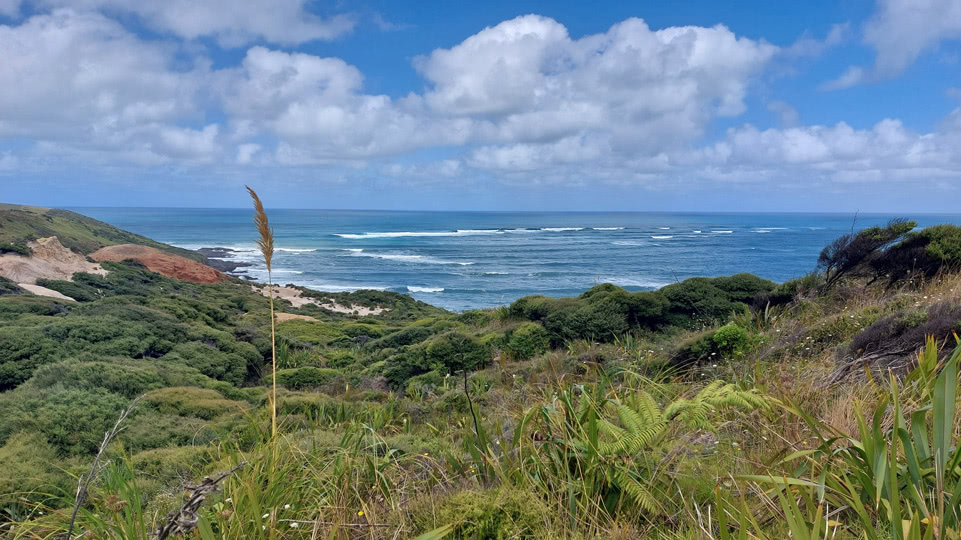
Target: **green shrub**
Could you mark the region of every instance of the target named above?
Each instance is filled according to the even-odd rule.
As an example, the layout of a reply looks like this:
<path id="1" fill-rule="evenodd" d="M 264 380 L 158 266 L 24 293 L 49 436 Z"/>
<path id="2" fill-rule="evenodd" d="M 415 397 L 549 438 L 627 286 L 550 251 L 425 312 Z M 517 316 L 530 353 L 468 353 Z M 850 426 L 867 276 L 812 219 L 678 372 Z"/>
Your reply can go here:
<path id="1" fill-rule="evenodd" d="M 477 328 L 483 327 L 489 325 L 493 320 L 493 315 L 488 311 L 472 310 L 470 311 L 466 311 L 455 317 L 454 320 L 465 325 Z"/>
<path id="2" fill-rule="evenodd" d="M 725 317 L 735 309 L 735 305 L 730 299 L 728 293 L 714 285 L 710 278 L 692 278 L 680 283 L 666 286 L 660 291 L 670 303 L 670 322 L 679 326 L 688 327 L 696 326 L 697 323 L 706 324 L 713 322 Z"/>
<path id="3" fill-rule="evenodd" d="M 742 273 L 727 277 L 718 277 L 713 280 L 713 285 L 719 289 L 726 292 L 730 301 L 748 304 L 756 297 L 760 294 L 769 293 L 777 287 L 775 283 L 748 273 Z"/>
<path id="4" fill-rule="evenodd" d="M 17 286 L 17 284 L 10 280 L 0 276 L 0 296 L 7 295 L 19 294 L 23 294 L 26 292 L 24 290 Z"/>
<path id="5" fill-rule="evenodd" d="M 102 296 L 95 287 L 87 286 L 82 284 L 64 280 L 41 279 L 36 280 L 37 285 L 59 292 L 79 302 L 91 302 L 102 297 Z"/>
<path id="6" fill-rule="evenodd" d="M 411 326 L 370 342 L 367 347 L 371 349 L 375 349 L 397 348 L 423 342 L 432 336 L 436 333 L 434 329 L 423 327 Z"/>
<path id="7" fill-rule="evenodd" d="M 295 319 L 279 323 L 276 328 L 277 335 L 314 345 L 321 345 L 325 346 L 334 341 L 343 337 L 347 337 L 345 333 L 335 326 L 327 323 Z"/>
<path id="8" fill-rule="evenodd" d="M 248 360 L 241 356 L 222 352 L 212 345 L 196 342 L 189 342 L 175 346 L 172 351 L 162 357 L 163 361 L 192 367 L 209 377 L 227 382 L 237 386 L 241 385 L 246 377 Z"/>
<path id="9" fill-rule="evenodd" d="M 735 359 L 739 359 L 746 353 L 750 346 L 751 342 L 751 337 L 747 330 L 739 326 L 732 323 L 724 326 L 716 330 L 711 338 L 715 349 L 725 360 Z"/>
<path id="10" fill-rule="evenodd" d="M 544 327 L 536 323 L 531 322 L 524 323 L 510 332 L 504 349 L 511 358 L 517 360 L 526 360 L 543 353 L 547 351 L 549 346 L 549 336 Z"/>
<path id="11" fill-rule="evenodd" d="M 0 505 L 8 508 L 15 503 L 51 503 L 50 499 L 69 496 L 77 486 L 69 474 L 53 464 L 57 462 L 57 451 L 41 435 L 33 433 L 20 433 L 10 438 L 0 449 L 0 468 L 3 472 L 0 476 Z"/>
<path id="12" fill-rule="evenodd" d="M 433 338 L 418 350 L 421 355 L 426 366 L 442 366 L 446 372 L 451 373 L 464 370 L 474 370 L 484 366 L 490 361 L 490 354 L 487 348 L 480 341 L 473 337 L 457 331 L 452 331 Z"/>
<path id="13" fill-rule="evenodd" d="M 210 461 L 210 453 L 209 448 L 201 446 L 182 446 L 167 448 L 158 448 L 139 452 L 131 457 L 131 464 L 138 475 L 143 475 L 168 482 L 181 479 L 195 477 Z"/>
<path id="14" fill-rule="evenodd" d="M 440 501 L 422 501 L 413 505 L 409 514 L 416 532 L 421 533 L 449 523 L 453 526 L 453 532 L 446 538 L 470 540 L 502 540 L 518 538 L 527 538 L 531 539 L 552 537 L 550 525 L 551 517 L 556 514 L 530 491 L 503 488 L 484 491 L 462 491 Z"/>
<path id="15" fill-rule="evenodd" d="M 0 394 L 0 441 L 6 442 L 13 433 L 24 432 L 41 435 L 55 448 L 59 455 L 88 455 L 97 451 L 105 432 L 111 428 L 120 412 L 128 406 L 130 400 L 103 389 L 68 389 L 58 386 L 54 388 L 34 390 L 20 389 Z"/>
<path id="16" fill-rule="evenodd" d="M 7 254 L 15 254 L 27 257 L 32 256 L 32 249 L 23 241 L 15 241 L 17 242 L 0 243 L 0 255 Z"/>
<path id="17" fill-rule="evenodd" d="M 405 385 L 408 392 L 413 391 L 424 393 L 425 392 L 432 392 L 441 386 L 444 381 L 444 375 L 436 371 L 431 371 L 408 378 Z"/>
<path id="18" fill-rule="evenodd" d="M 341 371 L 336 369 L 313 367 L 306 367 L 278 370 L 276 374 L 277 383 L 288 388 L 295 389 L 316 388 L 322 386 L 331 382 L 342 375 Z M 269 374 L 265 379 L 269 379 Z"/>
<path id="19" fill-rule="evenodd" d="M 163 414 L 197 418 L 209 420 L 228 413 L 244 411 L 250 407 L 246 403 L 226 399 L 219 393 L 214 390 L 190 387 L 169 387 L 155 390 L 146 394 L 142 402 L 145 409 L 151 409 Z"/>
<path id="20" fill-rule="evenodd" d="M 428 341 L 409 348 L 404 352 L 390 356 L 387 360 L 383 374 L 387 379 L 390 386 L 396 389 L 403 388 L 406 381 L 412 377 L 431 371 L 442 373 L 452 373 L 466 369 L 471 370 L 478 369 L 490 362 L 491 352 L 486 344 L 475 338 L 457 331 L 452 331 L 432 338 Z"/>
<path id="21" fill-rule="evenodd" d="M 357 323 L 349 323 L 341 326 L 341 331 L 347 336 L 354 338 L 365 336 L 371 339 L 377 339 L 382 337 L 390 331 L 382 325 L 377 324 Z"/>
<path id="22" fill-rule="evenodd" d="M 37 367 L 57 360 L 61 355 L 61 346 L 55 341 L 44 335 L 41 329 L 37 327 L 0 326 L 0 391 L 13 389 L 28 379 Z"/>

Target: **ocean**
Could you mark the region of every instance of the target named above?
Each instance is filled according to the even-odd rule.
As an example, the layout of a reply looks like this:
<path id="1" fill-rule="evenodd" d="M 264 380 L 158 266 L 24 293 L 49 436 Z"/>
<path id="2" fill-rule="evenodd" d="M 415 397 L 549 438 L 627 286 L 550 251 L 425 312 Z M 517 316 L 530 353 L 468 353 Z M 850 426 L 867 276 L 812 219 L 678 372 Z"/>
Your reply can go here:
<path id="1" fill-rule="evenodd" d="M 611 282 L 632 291 L 651 290 L 691 277 L 728 275 L 745 271 L 779 282 L 803 275 L 814 268 L 820 249 L 844 232 L 885 223 L 894 216 L 874 215 L 812 214 L 456 212 L 419 212 L 268 209 L 275 236 L 274 280 L 326 291 L 374 289 L 406 293 L 421 301 L 456 311 L 505 305 L 524 295 L 575 296 L 598 283 Z M 256 234 L 250 209 L 114 208 L 70 208 L 75 211 L 156 240 L 185 248 L 224 247 L 236 250 L 228 259 L 255 264 L 242 273 L 263 282 L 267 275 L 255 246 Z M 960 215 L 909 216 L 923 226 L 944 223 L 961 223 Z"/>

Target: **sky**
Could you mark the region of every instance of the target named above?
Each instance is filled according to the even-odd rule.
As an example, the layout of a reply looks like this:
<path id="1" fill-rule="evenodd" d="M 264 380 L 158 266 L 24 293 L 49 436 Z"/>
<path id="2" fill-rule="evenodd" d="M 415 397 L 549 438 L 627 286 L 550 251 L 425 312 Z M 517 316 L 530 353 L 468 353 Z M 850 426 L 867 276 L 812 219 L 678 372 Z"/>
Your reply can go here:
<path id="1" fill-rule="evenodd" d="M 485 2 L 249 0 L 0 0 L 0 202 L 68 207 L 99 206 L 247 207 L 245 183 L 257 189 L 268 207 L 439 210 L 958 212 L 961 199 L 961 0 L 596 2 L 511 0 Z"/>

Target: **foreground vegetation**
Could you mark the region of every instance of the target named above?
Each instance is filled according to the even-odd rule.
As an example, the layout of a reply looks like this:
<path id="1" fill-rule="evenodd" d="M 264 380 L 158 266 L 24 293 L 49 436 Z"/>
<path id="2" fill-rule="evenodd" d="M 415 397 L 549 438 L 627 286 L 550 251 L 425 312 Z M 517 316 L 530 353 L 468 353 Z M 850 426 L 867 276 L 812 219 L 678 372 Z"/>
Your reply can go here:
<path id="1" fill-rule="evenodd" d="M 375 316 L 359 317 L 276 301 L 278 311 L 313 317 L 276 324 L 277 435 L 271 431 L 271 318 L 268 300 L 239 280 L 206 286 L 164 278 L 134 263 L 105 263 L 111 274 L 41 283 L 80 301 L 75 303 L 31 296 L 0 279 L 0 534 L 15 538 L 59 538 L 68 530 L 78 485 L 121 412 L 140 397 L 101 457 L 73 533 L 90 538 L 144 538 L 169 522 L 195 523 L 200 538 L 406 538 L 424 534 L 452 538 L 957 538 L 961 485 L 955 332 L 961 329 L 961 241 L 958 227 L 943 226 L 912 233 L 913 224 L 896 222 L 842 238 L 825 249 L 812 275 L 780 285 L 747 274 L 689 280 L 652 292 L 630 292 L 605 283 L 575 298 L 525 297 L 502 309 L 454 314 L 390 292 L 304 293 L 347 305 L 390 308 Z M 219 480 L 219 491 L 205 492 L 204 476 Z M 179 512 L 199 492 L 202 505 Z"/>

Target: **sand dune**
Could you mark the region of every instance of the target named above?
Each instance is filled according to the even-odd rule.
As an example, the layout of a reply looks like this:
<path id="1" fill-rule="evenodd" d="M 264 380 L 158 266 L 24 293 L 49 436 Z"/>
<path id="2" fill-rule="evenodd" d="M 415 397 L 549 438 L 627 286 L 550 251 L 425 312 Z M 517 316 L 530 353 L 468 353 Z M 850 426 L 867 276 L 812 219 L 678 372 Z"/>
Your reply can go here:
<path id="1" fill-rule="evenodd" d="M 28 257 L 12 254 L 0 255 L 0 275 L 15 282 L 25 284 L 35 284 L 38 279 L 71 280 L 74 273 L 83 272 L 102 275 L 106 275 L 107 271 L 99 265 L 88 261 L 84 256 L 69 250 L 60 243 L 56 236 L 29 241 L 27 244 L 33 252 L 33 256 Z"/>

